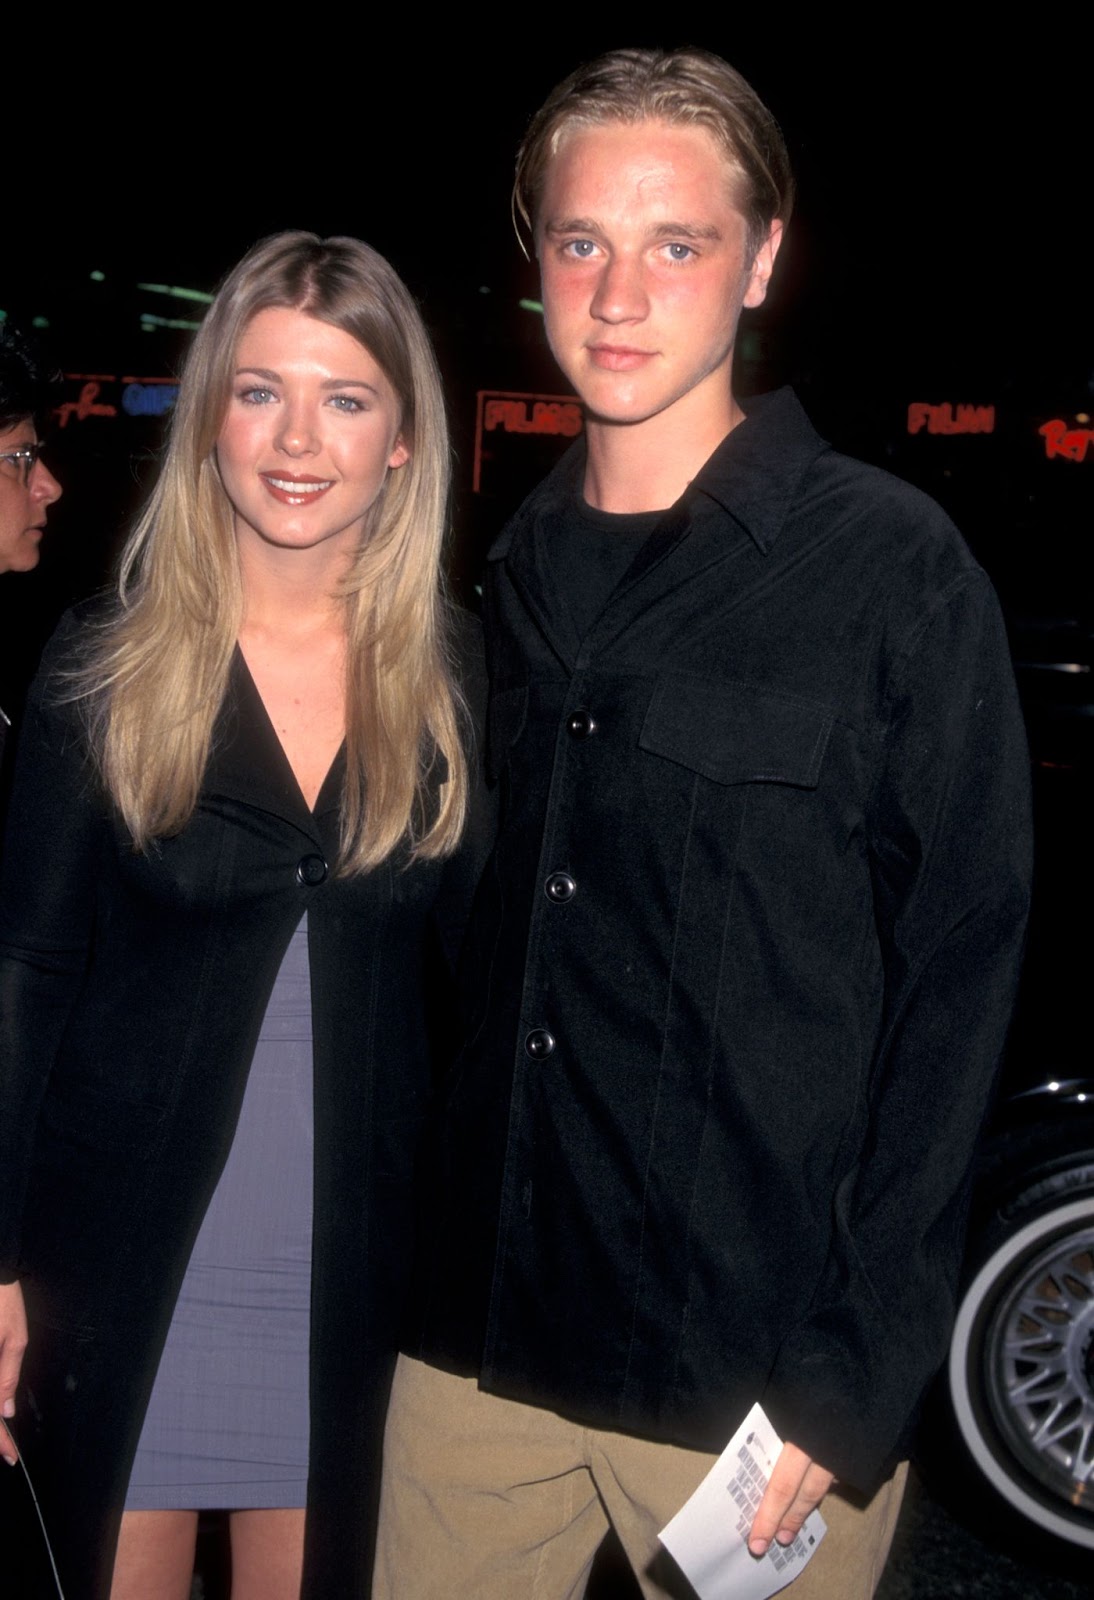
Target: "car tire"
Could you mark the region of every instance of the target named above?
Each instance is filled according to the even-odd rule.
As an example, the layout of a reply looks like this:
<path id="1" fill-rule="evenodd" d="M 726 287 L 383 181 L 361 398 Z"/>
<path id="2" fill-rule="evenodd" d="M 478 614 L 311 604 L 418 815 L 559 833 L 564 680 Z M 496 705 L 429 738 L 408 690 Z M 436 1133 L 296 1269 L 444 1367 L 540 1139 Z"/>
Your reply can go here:
<path id="1" fill-rule="evenodd" d="M 990 1151 L 947 1368 L 940 1386 L 949 1444 L 957 1449 L 944 1466 L 954 1505 L 973 1489 L 974 1519 L 1008 1529 L 1014 1542 L 1060 1552 L 1094 1551 L 1094 1126 L 1056 1124 L 1025 1130 L 998 1141 Z M 940 1458 L 936 1428 L 935 1463 Z"/>

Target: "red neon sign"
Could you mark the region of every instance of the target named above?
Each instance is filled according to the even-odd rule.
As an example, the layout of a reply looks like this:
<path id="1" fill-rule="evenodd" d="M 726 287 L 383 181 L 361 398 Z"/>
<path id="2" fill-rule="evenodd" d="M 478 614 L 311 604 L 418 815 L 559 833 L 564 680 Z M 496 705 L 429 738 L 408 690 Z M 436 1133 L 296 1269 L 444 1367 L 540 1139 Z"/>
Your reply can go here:
<path id="1" fill-rule="evenodd" d="M 1094 428 L 1071 428 L 1061 419 L 1054 419 L 1042 424 L 1038 431 L 1045 441 L 1046 458 L 1051 460 L 1057 457 L 1079 462 L 1084 460 L 1090 447 L 1094 442 Z"/>
<path id="2" fill-rule="evenodd" d="M 480 492 L 484 436 L 500 432 L 509 435 L 546 435 L 570 439 L 580 434 L 583 428 L 583 415 L 580 403 L 575 397 L 506 391 L 478 391 L 474 456 L 473 487 L 475 492 Z"/>
<path id="3" fill-rule="evenodd" d="M 83 383 L 77 400 L 64 402 L 56 408 L 55 414 L 58 418 L 59 427 L 63 429 L 72 417 L 81 422 L 91 416 L 116 417 L 117 409 L 113 404 L 101 403 L 97 400 L 101 390 L 101 380 L 97 377 L 88 377 Z M 108 376 L 104 381 L 113 381 Z"/>
<path id="4" fill-rule="evenodd" d="M 995 407 L 966 404 L 954 405 L 948 402 L 935 405 L 918 402 L 908 405 L 907 432 L 914 436 L 925 429 L 931 435 L 977 434 L 992 434 L 995 427 Z"/>
<path id="5" fill-rule="evenodd" d="M 118 418 L 119 406 L 101 398 L 104 385 L 120 384 L 120 407 L 125 416 L 163 416 L 173 407 L 178 391 L 178 379 L 167 377 L 85 373 L 65 373 L 66 382 L 81 384 L 78 399 L 63 401 L 54 410 L 60 428 L 65 428 L 70 421 L 83 422 L 92 417 Z"/>

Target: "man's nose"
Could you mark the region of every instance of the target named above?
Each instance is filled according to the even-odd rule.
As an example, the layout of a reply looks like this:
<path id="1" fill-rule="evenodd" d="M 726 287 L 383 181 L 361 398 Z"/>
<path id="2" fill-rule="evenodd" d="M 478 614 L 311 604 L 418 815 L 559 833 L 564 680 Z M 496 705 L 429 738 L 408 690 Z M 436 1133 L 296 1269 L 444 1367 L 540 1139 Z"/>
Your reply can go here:
<path id="1" fill-rule="evenodd" d="M 648 313 L 649 303 L 642 264 L 636 257 L 618 255 L 607 259 L 601 271 L 590 309 L 593 316 L 610 323 L 618 323 L 642 320 Z"/>

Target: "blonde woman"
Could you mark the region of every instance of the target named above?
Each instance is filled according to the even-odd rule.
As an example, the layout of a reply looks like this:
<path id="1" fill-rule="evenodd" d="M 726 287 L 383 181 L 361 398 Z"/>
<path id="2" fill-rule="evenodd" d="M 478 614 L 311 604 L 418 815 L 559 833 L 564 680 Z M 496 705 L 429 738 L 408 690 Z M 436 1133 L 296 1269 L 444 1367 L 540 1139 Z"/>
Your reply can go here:
<path id="1" fill-rule="evenodd" d="M 186 1600 L 199 1511 L 231 1511 L 234 1600 L 367 1595 L 379 1440 L 407 1249 L 410 1173 L 427 1080 L 426 1006 L 431 928 L 451 936 L 474 865 L 460 841 L 468 806 L 467 756 L 438 575 L 448 482 L 448 440 L 434 357 L 413 301 L 386 261 L 360 242 L 290 232 L 258 244 L 227 278 L 188 356 L 161 479 L 124 556 L 117 603 L 66 621 L 50 649 L 26 718 L 5 852 L 0 920 L 0 1400 L 38 1492 L 66 1593 L 124 1600 Z"/>

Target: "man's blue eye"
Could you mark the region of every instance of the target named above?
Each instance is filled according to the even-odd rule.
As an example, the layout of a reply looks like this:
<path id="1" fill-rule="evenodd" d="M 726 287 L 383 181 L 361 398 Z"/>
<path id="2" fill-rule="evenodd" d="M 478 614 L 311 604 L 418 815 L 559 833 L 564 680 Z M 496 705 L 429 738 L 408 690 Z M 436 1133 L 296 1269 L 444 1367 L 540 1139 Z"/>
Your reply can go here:
<path id="1" fill-rule="evenodd" d="M 574 254 L 582 258 L 586 258 L 594 251 L 595 246 L 593 241 L 586 239 L 580 239 L 571 242 L 570 248 Z"/>
<path id="2" fill-rule="evenodd" d="M 678 261 L 682 261 L 691 256 L 693 252 L 691 247 L 677 242 L 673 242 L 668 245 L 668 249 L 671 259 Z"/>

